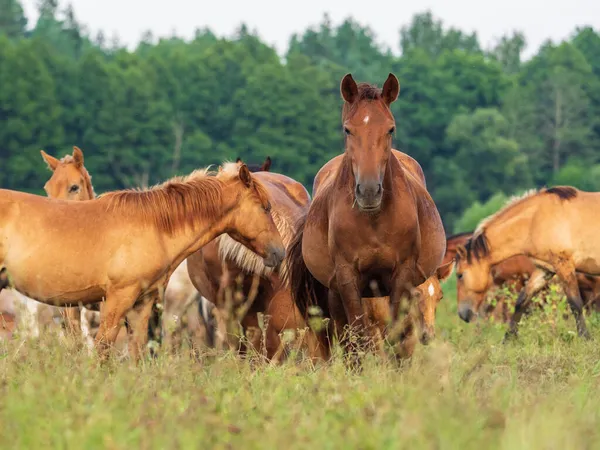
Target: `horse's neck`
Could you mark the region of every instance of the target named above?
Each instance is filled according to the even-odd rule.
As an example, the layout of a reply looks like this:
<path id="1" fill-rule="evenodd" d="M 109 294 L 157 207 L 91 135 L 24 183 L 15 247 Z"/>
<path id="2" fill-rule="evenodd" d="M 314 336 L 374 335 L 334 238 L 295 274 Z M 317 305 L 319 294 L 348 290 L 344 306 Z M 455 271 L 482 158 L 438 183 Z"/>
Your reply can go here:
<path id="1" fill-rule="evenodd" d="M 491 264 L 495 264 L 517 255 L 527 254 L 529 247 L 529 232 L 535 211 L 534 205 L 525 205 L 521 207 L 517 206 L 518 210 L 512 211 L 511 216 L 500 218 L 487 226 L 485 230 L 485 233 L 489 243 Z"/>
<path id="2" fill-rule="evenodd" d="M 224 233 L 230 220 L 230 215 L 234 213 L 236 208 L 236 197 L 227 193 L 225 187 L 220 208 L 221 212 L 217 217 L 197 217 L 191 226 L 186 226 L 176 232 L 172 235 L 167 235 L 163 237 L 165 245 L 170 254 L 170 258 L 174 261 L 176 267 L 191 254 L 199 250 L 220 235 Z"/>

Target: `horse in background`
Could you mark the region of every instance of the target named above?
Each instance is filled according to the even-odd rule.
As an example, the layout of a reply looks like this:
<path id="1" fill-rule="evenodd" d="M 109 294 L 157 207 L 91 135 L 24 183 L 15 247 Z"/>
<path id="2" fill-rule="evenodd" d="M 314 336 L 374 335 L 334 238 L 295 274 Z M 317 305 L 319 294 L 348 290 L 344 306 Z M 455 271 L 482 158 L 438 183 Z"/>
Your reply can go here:
<path id="1" fill-rule="evenodd" d="M 251 172 L 259 172 L 263 171 L 266 172 L 270 171 L 271 164 L 272 162 L 270 156 L 267 156 L 265 160 L 262 164 L 247 164 L 248 167 Z M 242 164 L 243 163 L 242 159 L 239 156 L 236 160 L 237 165 L 238 164 Z"/>
<path id="2" fill-rule="evenodd" d="M 84 156 L 82 150 L 74 145 L 72 155 L 66 155 L 60 160 L 48 154 L 43 150 L 40 151 L 42 156 L 48 167 L 52 172 L 52 177 L 44 184 L 44 189 L 48 197 L 63 200 L 80 201 L 91 200 L 96 197 L 89 173 L 84 165 Z M 59 310 L 61 316 L 66 323 L 66 327 L 75 335 L 82 335 L 89 345 L 93 344 L 91 322 L 99 313 L 79 306 L 64 308 L 59 308 L 37 303 L 40 309 L 46 309 L 50 311 Z"/>
<path id="3" fill-rule="evenodd" d="M 286 267 L 276 270 L 266 267 L 255 254 L 241 246 L 227 235 L 222 235 L 188 258 L 188 272 L 195 287 L 215 308 L 211 310 L 217 325 L 216 340 L 217 347 L 221 347 L 228 338 L 227 322 L 239 322 L 248 340 L 238 345 L 243 354 L 250 348 L 270 359 L 280 359 L 285 356 L 285 343 L 279 336 L 287 330 L 303 329 L 307 326 L 292 301 L 290 292 L 282 277 Z M 284 243 L 288 243 L 295 230 L 295 224 L 308 208 L 310 197 L 303 185 L 286 176 L 258 169 L 252 175 L 263 183 L 271 200 L 271 214 Z M 322 354 L 313 333 L 309 330 L 302 338 L 312 356 L 319 358 Z M 229 165 L 240 165 L 240 160 Z"/>
<path id="4" fill-rule="evenodd" d="M 342 111 L 342 123 L 345 136 L 345 150 L 335 176 L 315 194 L 307 214 L 298 228 L 298 232 L 288 249 L 286 260 L 290 275 L 293 297 L 304 316 L 312 305 L 318 305 L 325 316 L 333 318 L 333 333 L 341 337 L 346 326 L 355 327 L 357 334 L 381 346 L 377 334 L 377 328 L 393 329 L 397 325 L 402 300 L 411 297 L 412 290 L 437 273 L 445 251 L 445 233 L 439 213 L 427 189 L 392 152 L 392 140 L 395 129 L 395 120 L 390 108 L 400 92 L 397 78 L 390 73 L 381 90 L 365 83 L 357 84 L 349 73 L 342 79 L 340 90 L 344 103 Z M 372 326 L 364 312 L 362 298 L 389 297 L 389 307 L 392 324 L 388 327 L 387 318 L 377 318 L 376 323 L 380 326 Z M 409 353 L 401 347 L 397 354 Z"/>
<path id="5" fill-rule="evenodd" d="M 485 317 L 490 316 L 502 322 L 508 322 L 512 316 L 507 303 L 509 299 L 502 288 L 507 288 L 512 292 L 518 293 L 522 291 L 534 272 L 536 268 L 531 259 L 524 255 L 515 255 L 491 267 L 490 274 L 489 288 L 481 295 L 474 297 L 472 307 L 475 313 Z M 580 293 L 585 309 L 597 309 L 600 305 L 600 277 L 592 276 L 577 272 L 576 275 Z M 464 246 L 472 236 L 474 232 L 462 232 L 448 237 L 446 254 L 443 262 L 452 264 L 450 271 L 454 270 L 454 265 L 459 247 Z M 467 302 L 468 294 L 465 288 L 463 279 L 457 279 L 457 299 L 459 312 L 466 310 L 460 306 Z M 473 317 L 466 314 L 460 317 L 467 322 Z M 496 303 L 492 304 L 485 299 L 495 298 Z M 540 291 L 548 291 L 548 286 Z"/>
<path id="6" fill-rule="evenodd" d="M 600 275 L 600 240 L 594 226 L 600 205 L 600 193 L 585 192 L 570 186 L 559 186 L 529 192 L 522 196 L 511 200 L 504 208 L 481 222 L 470 239 L 458 248 L 456 264 L 457 278 L 464 283 L 466 299 L 461 306 L 460 317 L 471 318 L 477 313 L 474 308 L 478 297 L 489 288 L 491 267 L 513 256 L 524 255 L 531 259 L 536 267 L 526 285 L 519 295 L 506 337 L 516 336 L 519 322 L 533 296 L 547 285 L 550 279 L 556 275 L 563 288 L 576 323 L 579 337 L 590 338 L 583 314 L 583 305 L 576 272 L 596 276 Z"/>
<path id="7" fill-rule="evenodd" d="M 129 352 L 136 360 L 147 341 L 148 321 L 153 304 L 162 294 L 172 272 L 185 258 L 225 231 L 262 257 L 266 266 L 273 267 L 281 263 L 285 250 L 271 216 L 268 194 L 260 182 L 253 177 L 243 164 L 239 169 L 212 173 L 196 171 L 186 177 L 177 177 L 151 189 L 141 191 L 127 190 L 107 193 L 91 201 L 68 202 L 10 190 L 0 190 L 0 237 L 6 244 L 0 251 L 0 267 L 5 268 L 10 276 L 11 286 L 27 296 L 44 303 L 59 306 L 90 305 L 106 298 L 96 342 L 102 357 L 115 341 L 121 319 L 127 315 Z"/>

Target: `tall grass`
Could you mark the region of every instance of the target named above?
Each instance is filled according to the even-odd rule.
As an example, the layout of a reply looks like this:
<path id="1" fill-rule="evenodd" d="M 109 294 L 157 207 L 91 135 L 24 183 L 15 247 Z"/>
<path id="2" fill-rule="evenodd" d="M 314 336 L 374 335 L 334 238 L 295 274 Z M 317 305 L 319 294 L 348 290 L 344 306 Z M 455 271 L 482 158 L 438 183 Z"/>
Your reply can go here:
<path id="1" fill-rule="evenodd" d="M 229 352 L 201 356 L 199 361 L 183 352 L 178 355 L 159 354 L 158 358 L 137 364 L 116 360 L 100 367 L 95 356 L 68 340 L 62 340 L 51 334 L 29 341 L 16 340 L 0 344 L 0 446 L 8 448 L 124 448 L 224 448 L 245 449 L 262 448 L 459 449 L 563 449 L 600 448 L 600 321 L 595 317 L 587 318 L 594 338 L 588 343 L 575 337 L 573 319 L 564 320 L 561 313 L 543 310 L 524 320 L 518 342 L 501 344 L 504 326 L 496 324 L 463 324 L 457 317 L 452 281 L 444 286 L 446 295 L 438 310 L 437 341 L 426 347 L 419 346 L 411 362 L 402 367 L 367 356 L 360 371 L 349 370 L 338 357 L 326 365 L 314 367 L 307 361 L 276 366 L 241 359 Z M 555 320 L 547 320 L 551 313 L 560 316 Z"/>

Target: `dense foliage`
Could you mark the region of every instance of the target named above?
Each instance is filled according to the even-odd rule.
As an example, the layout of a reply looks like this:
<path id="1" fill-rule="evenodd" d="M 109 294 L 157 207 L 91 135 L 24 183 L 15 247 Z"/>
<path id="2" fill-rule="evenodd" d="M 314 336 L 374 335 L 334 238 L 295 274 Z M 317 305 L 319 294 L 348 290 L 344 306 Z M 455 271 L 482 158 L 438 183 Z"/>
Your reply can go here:
<path id="1" fill-rule="evenodd" d="M 320 166 L 343 149 L 340 116 L 339 80 L 349 71 L 359 80 L 381 84 L 391 70 L 401 81 L 400 99 L 394 105 L 398 131 L 394 145 L 420 161 L 449 233 L 457 229 L 459 216 L 475 202 L 484 203 L 496 194 L 508 195 L 526 188 L 563 182 L 596 191 L 600 186 L 600 34 L 591 28 L 578 28 L 569 42 L 545 44 L 529 62 L 521 59 L 526 40 L 519 33 L 501 38 L 495 48 L 484 51 L 476 36 L 446 28 L 429 13 L 419 14 L 399 32 L 401 56 L 377 46 L 373 32 L 350 19 L 334 28 L 326 16 L 320 26 L 293 37 L 284 59 L 242 25 L 233 39 L 218 38 L 209 30 L 199 30 L 191 42 L 174 37 L 157 41 L 148 32 L 134 51 L 125 50 L 115 38 L 109 43 L 102 33 L 92 38 L 78 22 L 72 8 L 61 9 L 55 0 L 41 0 L 39 22 L 29 28 L 19 0 L 0 0 L 0 183 L 2 187 L 40 193 L 48 174 L 39 154 L 40 148 L 60 157 L 76 145 L 82 148 L 97 191 L 154 183 L 178 173 L 239 156 L 248 161 L 261 161 L 268 155 L 273 158 L 273 169 L 301 180 L 308 188 Z"/>

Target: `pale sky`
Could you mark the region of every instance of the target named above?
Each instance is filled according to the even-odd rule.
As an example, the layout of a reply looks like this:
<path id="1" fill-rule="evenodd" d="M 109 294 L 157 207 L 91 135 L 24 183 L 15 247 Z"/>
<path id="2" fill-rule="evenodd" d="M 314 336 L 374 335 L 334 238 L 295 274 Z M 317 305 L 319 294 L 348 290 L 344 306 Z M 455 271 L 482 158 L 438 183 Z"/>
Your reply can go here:
<path id="1" fill-rule="evenodd" d="M 514 30 L 525 32 L 528 43 L 525 55 L 530 57 L 547 38 L 557 41 L 568 38 L 577 26 L 589 25 L 600 30 L 600 0 L 487 0 L 435 0 L 417 1 L 379 0 L 240 0 L 233 1 L 151 0 L 71 0 L 77 18 L 95 35 L 101 28 L 108 40 L 115 32 L 128 47 L 133 49 L 144 31 L 151 30 L 155 37 L 171 35 L 174 30 L 179 37 L 190 38 L 196 28 L 208 27 L 219 36 L 230 36 L 243 21 L 251 29 L 256 29 L 265 42 L 276 47 L 281 54 L 286 50 L 290 36 L 320 22 L 324 13 L 328 13 L 335 26 L 350 15 L 361 24 L 371 27 L 380 43 L 398 53 L 399 30 L 402 25 L 408 24 L 414 14 L 428 9 L 447 26 L 453 26 L 467 32 L 476 31 L 483 46 L 487 48 L 499 37 Z M 38 17 L 35 8 L 36 0 L 22 0 L 32 27 Z M 60 0 L 61 7 L 67 4 L 66 0 Z"/>

